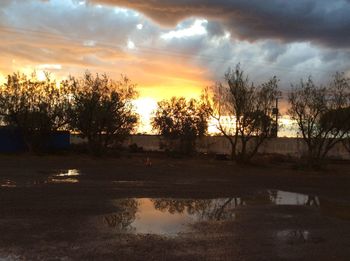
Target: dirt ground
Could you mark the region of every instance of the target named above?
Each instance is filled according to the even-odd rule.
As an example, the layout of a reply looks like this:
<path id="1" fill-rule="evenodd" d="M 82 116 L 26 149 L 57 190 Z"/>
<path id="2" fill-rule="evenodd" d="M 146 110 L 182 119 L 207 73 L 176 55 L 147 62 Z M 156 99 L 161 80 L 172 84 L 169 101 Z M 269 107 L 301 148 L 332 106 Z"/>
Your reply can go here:
<path id="1" fill-rule="evenodd" d="M 330 164 L 328 169 L 320 172 L 295 170 L 292 163 L 278 161 L 250 166 L 238 166 L 229 161 L 220 161 L 208 156 L 199 158 L 185 159 L 168 158 L 162 155 L 142 153 L 119 157 L 97 158 L 81 155 L 58 155 L 54 156 L 0 155 L 0 260 L 283 260 L 350 260 L 350 163 Z M 187 229 L 175 234 L 137 233 L 125 229 L 133 226 L 140 207 L 136 199 L 147 198 L 163 213 L 183 215 L 187 213 L 201 218 L 189 224 Z M 306 196 L 302 203 L 284 203 L 278 199 L 280 195 L 295 195 L 287 192 L 299 193 Z M 102 219 L 108 226 L 95 222 Z M 146 164 L 148 156 L 152 166 Z M 75 170 L 80 174 L 75 176 Z"/>

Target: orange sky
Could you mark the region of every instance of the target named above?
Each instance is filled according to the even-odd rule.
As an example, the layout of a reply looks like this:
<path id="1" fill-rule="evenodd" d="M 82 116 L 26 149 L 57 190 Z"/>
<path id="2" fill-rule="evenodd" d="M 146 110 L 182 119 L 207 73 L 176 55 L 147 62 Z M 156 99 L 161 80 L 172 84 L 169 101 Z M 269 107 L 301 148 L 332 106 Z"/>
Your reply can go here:
<path id="1" fill-rule="evenodd" d="M 0 82 L 5 80 L 5 75 L 18 71 L 28 74 L 35 70 L 41 75 L 44 70 L 51 72 L 59 81 L 71 74 L 78 77 L 88 70 L 93 73 L 105 73 L 115 80 L 122 74 L 127 75 L 137 86 L 140 98 L 135 103 L 145 120 L 142 124 L 146 126 L 151 112 L 155 107 L 157 101 L 174 96 L 184 96 L 188 98 L 198 98 L 201 90 L 217 81 L 223 81 L 224 75 L 228 68 L 240 63 L 242 68 L 257 85 L 276 75 L 281 80 L 280 86 L 283 91 L 290 89 L 290 84 L 312 75 L 316 82 L 324 82 L 336 71 L 343 71 L 350 76 L 349 53 L 348 48 L 334 41 L 333 35 L 326 32 L 312 32 L 318 28 L 311 25 L 308 29 L 315 37 L 309 39 L 306 34 L 299 38 L 294 36 L 292 31 L 294 27 L 288 27 L 281 31 L 272 31 L 264 18 L 266 13 L 270 13 L 272 19 L 279 19 L 275 14 L 275 9 L 268 5 L 263 5 L 265 12 L 259 13 L 259 9 L 246 9 L 255 11 L 247 13 L 232 1 L 219 4 L 215 2 L 208 6 L 204 3 L 200 10 L 189 1 L 185 3 L 174 1 L 151 2 L 114 0 L 52 0 L 48 1 L 36 0 L 17 1 L 3 0 L 0 7 Z M 294 4 L 290 3 L 283 10 L 290 13 L 291 22 L 295 21 Z M 286 100 L 281 105 L 281 113 L 286 114 Z M 260 5 L 258 1 L 253 3 L 248 1 L 241 5 Z M 252 15 L 260 22 L 257 27 Z M 168 10 L 168 16 L 159 10 Z"/>
<path id="2" fill-rule="evenodd" d="M 182 58 L 171 58 L 161 55 L 153 55 L 151 58 L 147 53 L 144 58 L 136 52 L 129 54 L 120 61 L 113 61 L 113 66 L 102 66 L 98 67 L 78 66 L 70 69 L 66 68 L 66 63 L 57 63 L 53 64 L 38 63 L 25 59 L 18 58 L 11 61 L 11 65 L 8 70 L 0 72 L 0 82 L 4 82 L 7 74 L 17 71 L 22 72 L 28 75 L 35 70 L 39 78 L 44 76 L 44 71 L 49 71 L 53 77 L 59 81 L 71 74 L 77 76 L 82 75 L 87 68 L 92 72 L 106 73 L 113 79 L 118 80 L 121 73 L 126 75 L 137 85 L 137 89 L 139 96 L 135 103 L 138 112 L 141 116 L 141 120 L 139 132 L 151 132 L 151 128 L 149 124 L 152 112 L 156 109 L 156 103 L 162 99 L 168 99 L 174 96 L 183 96 L 189 98 L 199 98 L 204 87 L 211 85 L 211 81 L 206 79 L 206 71 L 196 66 L 190 64 Z M 64 55 L 60 57 L 60 61 L 65 61 Z M 56 47 L 50 46 L 54 51 Z M 67 59 L 69 61 L 69 53 Z"/>

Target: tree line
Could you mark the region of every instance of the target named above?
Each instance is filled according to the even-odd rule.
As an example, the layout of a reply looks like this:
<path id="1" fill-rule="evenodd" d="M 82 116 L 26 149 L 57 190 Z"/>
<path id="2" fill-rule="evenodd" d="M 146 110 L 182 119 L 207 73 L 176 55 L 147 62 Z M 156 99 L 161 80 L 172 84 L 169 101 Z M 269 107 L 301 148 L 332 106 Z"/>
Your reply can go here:
<path id="1" fill-rule="evenodd" d="M 38 80 L 34 72 L 30 77 L 16 72 L 8 76 L 7 81 L 0 89 L 0 114 L 4 125 L 19 129 L 29 150 L 39 150 L 44 147 L 50 133 L 59 130 L 67 130 L 75 132 L 87 140 L 88 147 L 91 152 L 101 152 L 107 148 L 121 143 L 137 129 L 139 119 L 132 101 L 137 98 L 136 85 L 125 76 L 121 76 L 117 82 L 105 75 L 86 73 L 79 78 L 72 76 L 58 83 L 47 72 L 44 80 Z M 280 97 L 279 80 L 275 75 L 263 83 L 258 85 L 251 81 L 238 64 L 235 68 L 227 70 L 225 80 L 205 89 L 200 99 L 173 98 L 159 102 L 151 120 L 152 129 L 164 138 L 163 148 L 176 151 L 189 155 L 195 151 L 197 139 L 207 134 L 209 119 L 214 120 L 219 131 L 229 142 L 231 149 L 231 159 L 241 163 L 249 162 L 258 152 L 260 146 L 268 139 L 276 135 L 278 111 L 276 107 L 276 99 Z M 299 133 L 307 147 L 307 154 L 303 155 L 309 166 L 316 166 L 323 162 L 332 148 L 342 142 L 350 154 L 350 79 L 343 73 L 336 73 L 327 85 L 317 85 L 311 77 L 296 84 L 293 84 L 288 96 L 289 107 L 288 114 L 298 124 Z M 222 124 L 223 118 L 230 119 L 229 124 Z"/>
<path id="2" fill-rule="evenodd" d="M 67 130 L 78 133 L 82 137 L 87 139 L 89 151 L 95 154 L 102 152 L 105 148 L 122 141 L 137 127 L 138 117 L 132 102 L 137 95 L 134 84 L 128 78 L 122 75 L 120 81 L 113 81 L 106 75 L 96 75 L 86 72 L 81 78 L 71 77 L 59 83 L 52 79 L 47 72 L 44 80 L 39 80 L 34 72 L 30 77 L 23 74 L 15 73 L 7 77 L 7 82 L 1 87 L 0 96 L 0 113 L 3 122 L 6 126 L 19 129 L 28 150 L 33 151 L 41 151 L 45 148 L 51 133 L 60 130 Z"/>

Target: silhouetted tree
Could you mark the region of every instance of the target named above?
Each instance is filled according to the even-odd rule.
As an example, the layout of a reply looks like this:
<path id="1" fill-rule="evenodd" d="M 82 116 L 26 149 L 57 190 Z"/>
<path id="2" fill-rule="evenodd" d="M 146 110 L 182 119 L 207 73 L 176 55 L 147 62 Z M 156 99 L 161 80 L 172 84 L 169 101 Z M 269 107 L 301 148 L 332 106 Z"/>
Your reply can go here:
<path id="1" fill-rule="evenodd" d="M 306 156 L 309 167 L 319 167 L 326 157 L 328 153 L 338 142 L 342 141 L 348 131 L 350 116 L 344 109 L 349 107 L 350 103 L 350 88 L 349 79 L 346 79 L 343 73 L 335 74 L 331 83 L 326 86 L 317 86 L 312 80 L 310 76 L 307 81 L 301 80 L 300 84 L 293 87 L 289 97 L 290 106 L 289 113 L 292 119 L 298 123 L 300 133 L 307 147 L 307 154 Z"/>
<path id="2" fill-rule="evenodd" d="M 174 97 L 169 100 L 165 100 L 158 102 L 158 107 L 151 121 L 154 130 L 155 130 L 167 140 L 171 149 L 178 150 L 183 153 L 188 154 L 192 153 L 195 149 L 195 143 L 197 138 L 202 136 L 206 133 L 207 129 L 208 109 L 201 103 L 194 99 L 187 101 L 184 97 L 178 98 Z M 179 146 L 174 145 L 178 142 Z"/>
<path id="3" fill-rule="evenodd" d="M 347 108 L 343 108 L 332 110 L 322 115 L 320 121 L 321 126 L 325 129 L 331 127 L 335 130 L 334 131 L 338 130 L 342 133 L 339 135 L 343 136 L 341 140 L 344 146 L 349 153 L 350 151 L 350 107 L 345 107 Z"/>
<path id="4" fill-rule="evenodd" d="M 31 77 L 18 73 L 14 73 L 7 77 L 7 82 L 0 88 L 0 113 L 5 124 L 19 129 L 29 150 L 44 149 L 47 145 L 48 140 L 50 133 L 59 129 L 64 129 L 67 125 L 68 120 L 67 115 L 67 111 L 69 107 L 68 90 L 62 86 L 57 86 L 56 81 L 50 79 L 50 73 L 45 73 L 46 78 L 43 80 L 39 80 L 34 72 Z"/>
<path id="5" fill-rule="evenodd" d="M 278 80 L 275 76 L 267 82 L 256 88 L 253 83 L 250 83 L 248 78 L 238 64 L 234 70 L 229 69 L 225 76 L 226 84 L 218 83 L 205 91 L 203 98 L 211 109 L 210 111 L 211 117 L 216 120 L 218 129 L 225 138 L 227 138 L 231 145 L 231 156 L 233 160 L 240 163 L 249 161 L 257 153 L 259 148 L 264 141 L 272 135 L 275 127 L 275 123 L 272 118 L 275 101 L 278 95 Z M 212 92 L 212 97 L 209 96 Z"/>
<path id="6" fill-rule="evenodd" d="M 72 77 L 63 83 L 73 91 L 71 97 L 70 123 L 72 130 L 77 131 L 83 138 L 87 138 L 90 152 L 97 154 L 101 152 L 109 146 L 116 143 L 121 142 L 137 127 L 138 117 L 134 110 L 132 99 L 136 96 L 135 87 L 127 77 L 122 76 L 121 80 L 116 82 L 111 80 L 107 75 L 96 75 L 95 77 L 87 71 L 82 78 L 78 79 Z"/>

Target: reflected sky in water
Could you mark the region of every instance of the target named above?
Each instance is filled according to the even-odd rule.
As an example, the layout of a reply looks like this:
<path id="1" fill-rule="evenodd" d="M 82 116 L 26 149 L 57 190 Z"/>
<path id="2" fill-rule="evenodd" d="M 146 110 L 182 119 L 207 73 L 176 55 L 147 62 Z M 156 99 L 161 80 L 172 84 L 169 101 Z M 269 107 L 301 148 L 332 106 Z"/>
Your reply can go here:
<path id="1" fill-rule="evenodd" d="M 235 198 L 219 199 L 162 199 L 141 198 L 137 199 L 120 199 L 114 200 L 113 205 L 120 211 L 103 216 L 102 220 L 105 225 L 117 232 L 126 232 L 142 234 L 174 235 L 187 229 L 188 225 L 201 221 L 210 221 L 233 220 L 235 217 L 234 209 L 241 203 L 239 199 Z"/>
<path id="2" fill-rule="evenodd" d="M 99 216 L 91 216 L 91 219 L 98 229 L 106 229 L 115 233 L 157 234 L 160 235 L 173 236 L 181 232 L 185 232 L 194 224 L 200 222 L 212 222 L 233 221 L 238 219 L 237 211 L 242 208 L 246 208 L 256 205 L 274 205 L 278 206 L 285 205 L 289 205 L 318 208 L 321 207 L 320 199 L 316 196 L 278 190 L 259 190 L 252 193 L 226 198 L 204 199 L 184 199 L 162 198 L 124 198 L 111 200 L 111 206 L 112 212 Z M 82 173 L 76 169 L 69 169 L 44 173 L 31 180 L 22 177 L 15 180 L 7 177 L 0 178 L 0 187 L 9 189 L 17 187 L 32 187 L 53 184 L 63 184 L 78 183 Z M 113 182 L 116 186 L 131 183 L 136 181 L 119 181 Z M 293 233 L 282 231 L 276 237 L 288 237 Z M 333 211 L 338 216 L 344 216 L 342 211 L 336 209 Z M 304 232 L 302 237 L 306 237 Z"/>
<path id="3" fill-rule="evenodd" d="M 61 171 L 57 174 L 53 176 L 60 177 L 71 177 L 75 176 L 73 177 L 79 176 L 81 175 L 79 170 L 75 169 L 70 169 L 66 171 Z"/>
<path id="4" fill-rule="evenodd" d="M 70 170 L 60 171 L 56 174 L 50 175 L 47 180 L 49 184 L 50 183 L 78 183 L 79 181 L 78 176 L 80 176 L 81 175 L 79 170 L 75 169 L 68 169 Z"/>
<path id="5" fill-rule="evenodd" d="M 139 207 L 136 217 L 132 225 L 137 233 L 165 234 L 175 234 L 185 229 L 185 225 L 195 222 L 196 216 L 186 213 L 163 211 L 155 209 L 154 203 L 152 199 L 138 199 Z"/>
<path id="6" fill-rule="evenodd" d="M 0 187 L 6 188 L 25 187 L 31 187 L 38 186 L 46 184 L 56 184 L 79 183 L 79 176 L 81 176 L 81 172 L 76 169 L 69 169 L 67 170 L 61 170 L 49 172 L 39 175 L 36 177 L 28 177 L 23 176 L 14 178 L 10 177 L 0 177 Z"/>
<path id="7" fill-rule="evenodd" d="M 228 199 L 191 200 L 157 199 L 137 199 L 140 206 L 135 220 L 132 225 L 138 233 L 169 234 L 175 234 L 186 229 L 187 225 L 201 221 L 216 221 L 232 219 L 233 220 L 235 216 L 234 209 L 237 205 L 233 199 Z"/>
<path id="8" fill-rule="evenodd" d="M 117 211 L 102 217 L 103 224 L 118 233 L 124 232 L 131 233 L 144 234 L 175 235 L 180 232 L 184 232 L 189 228 L 191 224 L 204 221 L 216 222 L 227 221 L 234 221 L 236 217 L 236 211 L 240 208 L 248 207 L 251 205 L 267 205 L 271 204 L 278 205 L 293 205 L 309 207 L 314 206 L 319 207 L 319 198 L 297 193 L 273 190 L 268 190 L 244 197 L 221 198 L 213 199 L 182 199 L 160 198 L 117 199 L 112 202 Z"/>
<path id="9" fill-rule="evenodd" d="M 310 205 L 319 206 L 319 201 L 318 197 L 303 194 L 291 192 L 282 191 L 270 190 L 270 194 L 272 195 L 271 199 L 272 203 L 273 203 L 277 205 Z"/>

